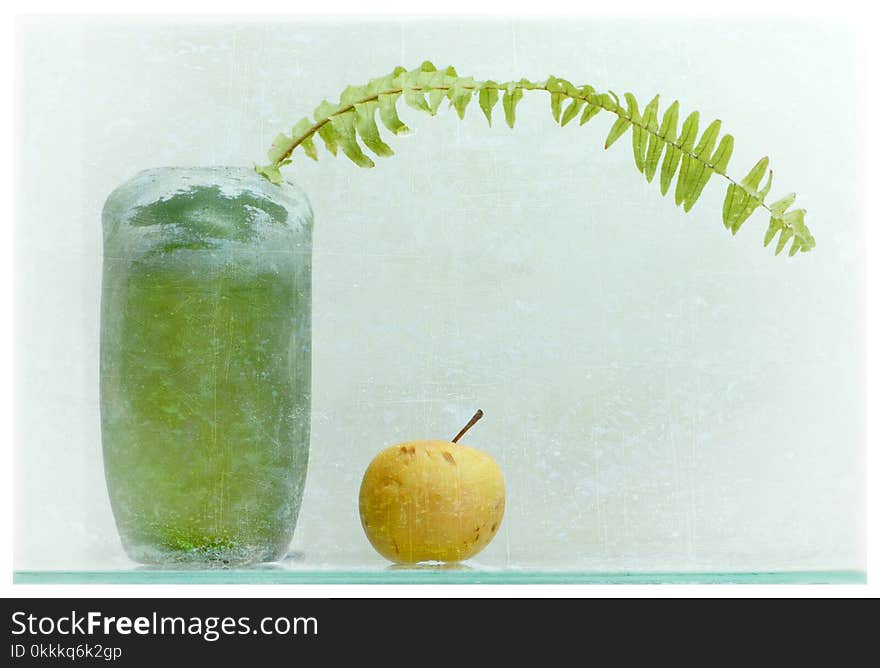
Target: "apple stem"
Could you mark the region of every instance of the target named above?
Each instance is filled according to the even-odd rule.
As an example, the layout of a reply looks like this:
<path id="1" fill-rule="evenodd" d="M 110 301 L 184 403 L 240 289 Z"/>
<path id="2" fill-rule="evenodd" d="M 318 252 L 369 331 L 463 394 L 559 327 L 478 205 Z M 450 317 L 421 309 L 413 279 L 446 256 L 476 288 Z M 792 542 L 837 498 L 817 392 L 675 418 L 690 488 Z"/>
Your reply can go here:
<path id="1" fill-rule="evenodd" d="M 470 420 L 452 440 L 453 443 L 457 443 L 460 438 L 478 421 L 482 418 L 484 414 L 482 410 L 479 408 Z"/>

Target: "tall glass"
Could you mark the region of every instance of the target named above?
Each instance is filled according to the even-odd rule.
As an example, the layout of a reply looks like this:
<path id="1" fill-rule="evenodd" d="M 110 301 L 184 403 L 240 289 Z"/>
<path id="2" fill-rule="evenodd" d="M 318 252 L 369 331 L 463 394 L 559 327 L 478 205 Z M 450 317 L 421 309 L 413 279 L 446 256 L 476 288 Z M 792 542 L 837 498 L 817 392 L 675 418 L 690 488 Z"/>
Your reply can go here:
<path id="1" fill-rule="evenodd" d="M 101 415 L 105 472 L 113 512 L 125 550 L 131 558 L 144 563 L 238 564 L 274 560 L 283 556 L 291 540 L 300 506 L 308 459 L 310 419 L 312 210 L 303 192 L 291 184 L 276 187 L 247 168 L 156 168 L 142 172 L 110 194 L 103 211 L 104 249 L 101 324 Z"/>

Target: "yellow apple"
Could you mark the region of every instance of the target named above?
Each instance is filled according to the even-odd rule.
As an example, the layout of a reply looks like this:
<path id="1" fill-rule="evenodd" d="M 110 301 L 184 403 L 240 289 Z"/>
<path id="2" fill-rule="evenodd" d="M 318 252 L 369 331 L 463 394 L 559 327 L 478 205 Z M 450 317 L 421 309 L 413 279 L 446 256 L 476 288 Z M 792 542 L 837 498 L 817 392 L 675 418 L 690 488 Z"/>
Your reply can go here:
<path id="1" fill-rule="evenodd" d="M 411 563 L 426 561 L 454 562 L 468 559 L 482 550 L 498 532 L 505 508 L 505 488 L 502 473 L 493 459 L 486 452 L 456 443 L 462 434 L 483 415 L 480 410 L 453 441 L 425 440 L 406 442 L 386 448 L 375 457 L 366 470 L 360 489 L 359 502 L 361 522 L 369 541 L 381 555 L 394 562 Z"/>

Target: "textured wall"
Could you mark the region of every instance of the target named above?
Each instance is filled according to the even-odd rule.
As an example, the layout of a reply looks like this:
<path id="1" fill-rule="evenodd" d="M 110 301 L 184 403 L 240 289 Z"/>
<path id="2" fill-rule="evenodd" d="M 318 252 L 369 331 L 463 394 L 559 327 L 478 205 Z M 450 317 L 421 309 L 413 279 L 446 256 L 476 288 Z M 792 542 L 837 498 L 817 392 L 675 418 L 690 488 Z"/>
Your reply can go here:
<path id="1" fill-rule="evenodd" d="M 404 439 L 451 437 L 479 406 L 487 416 L 465 439 L 495 456 L 508 479 L 508 510 L 498 537 L 476 560 L 479 565 L 573 569 L 736 570 L 863 567 L 863 438 L 862 237 L 857 202 L 857 135 L 824 127 L 850 128 L 856 92 L 847 33 L 825 24 L 582 21 L 578 22 L 275 22 L 166 24 L 155 22 L 24 22 L 19 43 L 21 98 L 18 129 L 16 567 L 86 568 L 126 565 L 111 517 L 102 473 L 98 410 L 100 207 L 110 190 L 142 168 L 167 165 L 246 164 L 261 160 L 274 135 L 344 87 L 426 58 L 479 78 L 541 78 L 551 73 L 648 98 L 656 92 L 710 118 L 721 117 L 738 142 L 730 170 L 740 176 L 763 154 L 771 154 L 777 195 L 798 190 L 818 243 L 817 251 L 788 260 L 760 247 L 766 221 L 757 214 L 732 241 L 719 221 L 723 187 L 714 181 L 688 216 L 639 178 L 626 139 L 604 154 L 601 147 L 610 121 L 601 116 L 584 128 L 553 126 L 545 96 L 528 94 L 520 105 L 518 128 L 488 128 L 474 105 L 464 123 L 448 112 L 433 119 L 400 109 L 415 134 L 391 141 L 398 155 L 365 172 L 343 160 L 299 161 L 289 173 L 309 193 L 315 210 L 313 418 L 311 470 L 294 546 L 313 566 L 383 566 L 361 533 L 356 496 L 362 471 L 379 448 Z"/>

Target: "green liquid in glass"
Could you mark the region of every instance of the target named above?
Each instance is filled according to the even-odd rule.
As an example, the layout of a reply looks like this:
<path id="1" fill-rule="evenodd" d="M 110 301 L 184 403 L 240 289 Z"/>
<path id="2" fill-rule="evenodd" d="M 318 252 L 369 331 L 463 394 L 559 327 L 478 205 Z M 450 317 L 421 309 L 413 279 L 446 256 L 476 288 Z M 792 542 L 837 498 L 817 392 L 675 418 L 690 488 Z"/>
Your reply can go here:
<path id="1" fill-rule="evenodd" d="M 102 301 L 101 399 L 105 472 L 114 514 L 127 553 L 136 560 L 148 563 L 244 563 L 277 559 L 284 554 L 291 539 L 299 510 L 308 459 L 310 395 L 310 323 L 311 211 L 303 195 L 289 186 L 275 187 L 248 170 L 229 168 L 148 170 L 116 190 L 104 208 L 104 271 Z"/>

